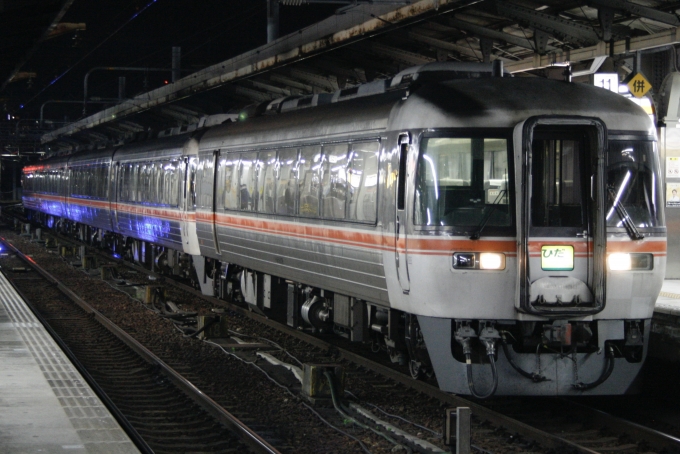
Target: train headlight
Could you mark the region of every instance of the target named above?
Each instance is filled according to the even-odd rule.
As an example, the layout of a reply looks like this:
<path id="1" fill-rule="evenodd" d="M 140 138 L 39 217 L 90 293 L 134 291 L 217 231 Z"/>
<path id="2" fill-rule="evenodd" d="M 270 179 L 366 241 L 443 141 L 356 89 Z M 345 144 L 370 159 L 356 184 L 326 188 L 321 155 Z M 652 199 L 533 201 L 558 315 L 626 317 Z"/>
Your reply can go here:
<path id="1" fill-rule="evenodd" d="M 457 252 L 453 254 L 453 269 L 460 269 L 493 270 L 504 270 L 506 265 L 505 254 L 501 253 L 461 252 Z"/>
<path id="2" fill-rule="evenodd" d="M 480 269 L 485 270 L 500 270 L 505 269 L 505 255 L 500 253 L 480 253 L 479 257 Z"/>
<path id="3" fill-rule="evenodd" d="M 629 270 L 631 269 L 631 257 L 629 253 L 613 253 L 608 256 L 608 261 L 610 269 L 614 271 Z"/>
<path id="4" fill-rule="evenodd" d="M 614 271 L 635 270 L 649 270 L 653 269 L 653 255 L 645 253 L 613 253 L 608 255 L 608 262 L 610 270 Z"/>

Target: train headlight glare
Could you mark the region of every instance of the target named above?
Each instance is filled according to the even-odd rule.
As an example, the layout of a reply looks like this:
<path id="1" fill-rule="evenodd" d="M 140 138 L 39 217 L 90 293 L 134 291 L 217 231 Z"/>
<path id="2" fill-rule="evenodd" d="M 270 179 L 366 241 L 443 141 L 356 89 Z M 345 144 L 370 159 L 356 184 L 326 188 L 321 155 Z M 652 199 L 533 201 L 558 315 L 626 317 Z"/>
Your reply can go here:
<path id="1" fill-rule="evenodd" d="M 487 270 L 501 270 L 505 268 L 505 255 L 500 253 L 480 253 L 479 257 L 479 261 L 480 269 Z"/>
<path id="2" fill-rule="evenodd" d="M 614 253 L 609 255 L 608 260 L 610 269 L 614 271 L 631 270 L 653 270 L 653 254 L 645 253 Z"/>
<path id="3" fill-rule="evenodd" d="M 614 271 L 631 270 L 631 255 L 628 253 L 613 253 L 608 256 L 608 261 L 610 269 Z"/>

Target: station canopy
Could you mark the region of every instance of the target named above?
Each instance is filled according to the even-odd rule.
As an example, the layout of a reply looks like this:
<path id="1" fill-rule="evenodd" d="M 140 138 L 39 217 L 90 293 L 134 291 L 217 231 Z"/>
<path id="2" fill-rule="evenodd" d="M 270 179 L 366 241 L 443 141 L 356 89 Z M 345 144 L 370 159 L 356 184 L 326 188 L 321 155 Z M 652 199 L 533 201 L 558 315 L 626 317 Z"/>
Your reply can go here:
<path id="1" fill-rule="evenodd" d="M 652 68 L 645 72 L 653 87 L 658 87 L 667 73 L 677 67 L 676 45 L 680 43 L 680 2 L 641 0 L 542 0 L 450 0 L 382 1 L 346 1 L 335 14 L 322 21 L 233 58 L 186 75 L 171 83 L 98 111 L 102 106 L 88 106 L 88 116 L 43 134 L 40 141 L 54 153 L 106 146 L 153 135 L 190 130 L 210 115 L 234 113 L 249 105 L 288 97 L 330 92 L 379 79 L 389 78 L 408 67 L 439 61 L 486 62 L 502 60 L 505 69 L 517 77 L 571 78 L 575 81 L 585 81 L 606 64 L 613 73 L 633 74 L 643 55 L 672 54 L 671 64 L 676 67 Z M 313 0 L 279 0 L 286 7 L 300 6 Z"/>

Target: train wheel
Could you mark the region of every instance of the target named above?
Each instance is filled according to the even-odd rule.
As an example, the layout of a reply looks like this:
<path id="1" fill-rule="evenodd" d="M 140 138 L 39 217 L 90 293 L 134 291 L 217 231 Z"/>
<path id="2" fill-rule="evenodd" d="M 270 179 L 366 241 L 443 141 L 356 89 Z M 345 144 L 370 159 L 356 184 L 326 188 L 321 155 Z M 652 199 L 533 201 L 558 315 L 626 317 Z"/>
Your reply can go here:
<path id="1" fill-rule="evenodd" d="M 414 360 L 410 360 L 409 363 L 409 371 L 413 379 L 419 379 L 423 378 L 424 372 L 422 365 L 423 364 L 419 362 Z"/>

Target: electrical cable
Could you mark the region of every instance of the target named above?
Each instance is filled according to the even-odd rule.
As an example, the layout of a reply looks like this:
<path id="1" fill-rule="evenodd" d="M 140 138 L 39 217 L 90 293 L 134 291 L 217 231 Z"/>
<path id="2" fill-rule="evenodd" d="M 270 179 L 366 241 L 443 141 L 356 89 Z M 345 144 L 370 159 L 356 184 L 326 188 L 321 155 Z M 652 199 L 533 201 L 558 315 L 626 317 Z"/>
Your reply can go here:
<path id="1" fill-rule="evenodd" d="M 488 355 L 492 372 L 492 376 L 493 384 L 491 388 L 487 393 L 483 394 L 478 393 L 475 387 L 473 378 L 472 369 L 471 354 L 467 353 L 466 355 L 466 370 L 469 390 L 474 397 L 480 399 L 485 399 L 493 395 L 497 389 L 498 383 L 498 378 L 496 366 L 494 356 L 491 354 Z"/>
<path id="2" fill-rule="evenodd" d="M 409 454 L 412 454 L 412 450 L 407 446 L 401 444 L 387 435 L 360 422 L 349 414 L 349 410 L 345 409 L 339 401 L 332 374 L 328 370 L 324 371 L 324 375 L 328 381 L 331 392 L 332 401 L 335 408 L 341 415 L 363 429 L 371 431 L 385 439 L 396 446 L 404 446 Z"/>
<path id="3" fill-rule="evenodd" d="M 431 433 L 436 436 L 441 437 L 442 433 L 432 430 L 400 416 L 388 413 L 376 405 L 368 403 L 368 405 L 372 407 L 385 415 L 393 418 L 398 419 L 420 429 L 427 431 Z"/>
<path id="4" fill-rule="evenodd" d="M 262 341 L 270 344 L 276 347 L 283 352 L 288 356 L 295 361 L 302 367 L 303 363 L 297 358 L 277 343 L 269 339 L 259 336 L 254 336 L 242 333 L 237 332 L 233 330 L 228 329 L 227 332 L 234 335 L 244 337 L 248 337 Z"/>
<path id="5" fill-rule="evenodd" d="M 503 351 L 510 365 L 521 375 L 532 380 L 533 382 L 538 383 L 544 381 L 548 381 L 548 379 L 544 376 L 539 373 L 532 372 L 528 372 L 524 370 L 518 365 L 515 362 L 511 356 L 509 350 L 508 341 L 507 343 L 506 333 L 501 333 L 501 340 Z"/>
<path id="6" fill-rule="evenodd" d="M 611 375 L 614 369 L 615 364 L 614 351 L 611 345 L 607 345 L 607 352 L 605 353 L 607 360 L 607 362 L 600 377 L 596 381 L 589 383 L 578 382 L 573 384 L 573 387 L 578 390 L 583 391 L 595 388 L 605 382 Z"/>
<path id="7" fill-rule="evenodd" d="M 266 378 L 272 382 L 277 386 L 283 389 L 296 400 L 299 398 L 287 387 L 283 385 L 270 376 L 268 373 L 252 361 L 248 361 L 228 351 L 220 345 L 208 340 L 203 340 L 208 344 L 212 345 L 218 348 L 228 355 L 244 363 L 254 367 L 264 374 Z M 367 454 L 372 454 L 362 441 L 332 424 L 328 421 L 320 414 L 309 405 L 301 401 L 301 403 L 319 419 L 327 425 L 343 435 L 347 436 L 347 437 L 356 441 Z"/>

